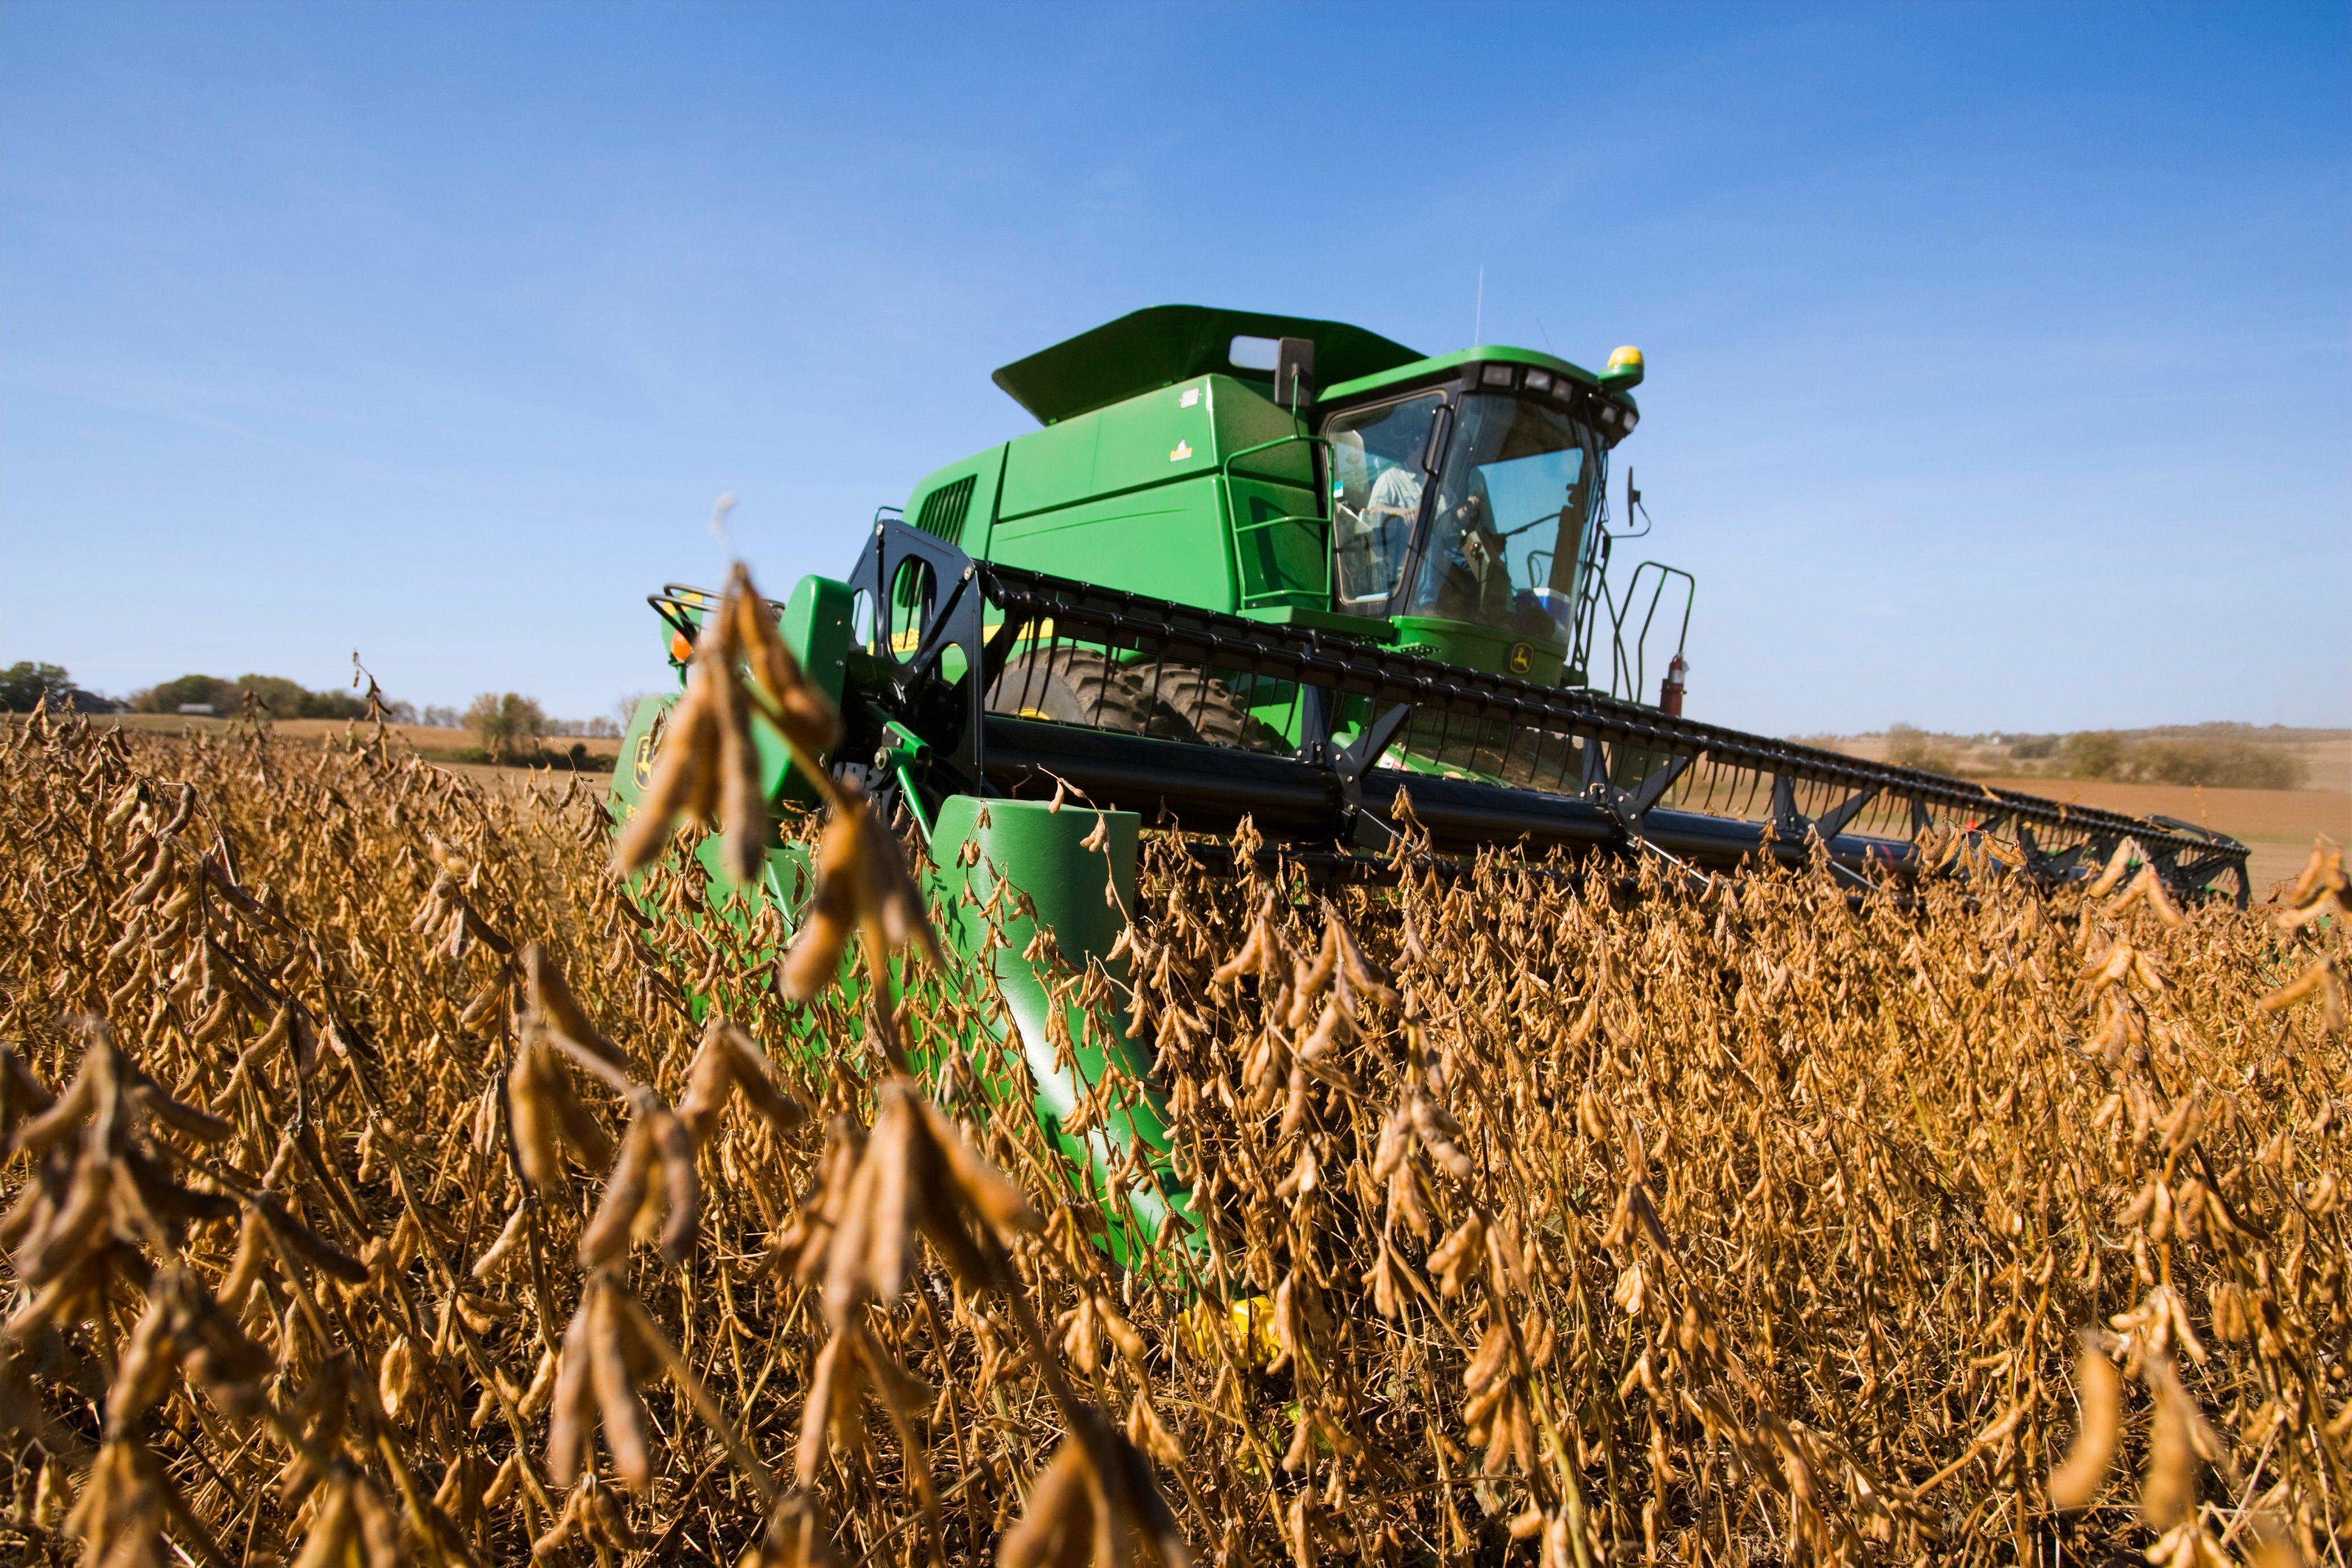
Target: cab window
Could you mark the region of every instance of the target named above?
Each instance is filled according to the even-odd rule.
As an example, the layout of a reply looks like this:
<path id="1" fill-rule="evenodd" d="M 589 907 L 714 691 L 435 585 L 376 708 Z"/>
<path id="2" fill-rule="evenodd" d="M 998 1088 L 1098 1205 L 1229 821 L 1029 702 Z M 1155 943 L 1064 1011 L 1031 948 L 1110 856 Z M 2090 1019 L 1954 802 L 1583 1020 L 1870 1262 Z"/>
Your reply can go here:
<path id="1" fill-rule="evenodd" d="M 1324 426 L 1332 452 L 1333 538 L 1336 598 L 1340 610 L 1373 616 L 1384 616 L 1400 586 L 1427 475 L 1423 466 L 1434 413 L 1445 401 L 1440 391 L 1336 415 Z"/>

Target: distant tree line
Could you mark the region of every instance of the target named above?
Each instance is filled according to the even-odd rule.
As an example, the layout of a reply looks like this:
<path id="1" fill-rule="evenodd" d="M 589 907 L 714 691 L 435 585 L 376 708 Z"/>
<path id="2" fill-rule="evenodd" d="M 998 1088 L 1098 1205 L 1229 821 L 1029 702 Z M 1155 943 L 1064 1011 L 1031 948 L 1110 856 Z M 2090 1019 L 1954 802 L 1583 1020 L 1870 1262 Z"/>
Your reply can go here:
<path id="1" fill-rule="evenodd" d="M 1966 737 L 1933 734 L 1899 723 L 1887 731 L 1887 759 L 1898 765 L 1952 776 L 2013 774 L 2218 788 L 2299 789 L 2309 777 L 2305 756 L 2284 740 L 2255 738 L 2263 733 L 2243 725 L 2215 725 L 2136 733 L 2110 730 Z"/>
<path id="2" fill-rule="evenodd" d="M 2155 737 L 2135 740 L 2112 730 L 2073 733 L 2061 737 L 2056 751 L 2073 777 L 2089 779 L 2111 779 L 2223 788 L 2297 789 L 2308 779 L 2308 762 L 2300 753 L 2277 746 L 2241 740 L 2204 737 Z"/>
<path id="3" fill-rule="evenodd" d="M 540 753 L 549 725 L 541 706 L 534 699 L 510 692 L 503 694 L 485 693 L 478 696 L 466 712 L 463 726 L 479 737 L 482 749 L 491 761 L 506 761 Z"/>
<path id="4" fill-rule="evenodd" d="M 479 758 L 495 763 L 541 763 L 568 760 L 575 766 L 609 766 L 609 758 L 591 765 L 584 746 L 576 743 L 565 751 L 551 751 L 544 743 L 551 737 L 610 737 L 619 735 L 619 727 L 604 716 L 584 721 L 551 719 L 536 699 L 515 693 L 481 693 L 465 711 L 459 725 L 478 736 Z M 447 715 L 448 709 L 426 710 L 435 716 Z"/>
<path id="5" fill-rule="evenodd" d="M 30 712 L 45 701 L 52 711 L 71 708 L 85 712 L 112 712 L 117 705 L 106 698 L 74 686 L 65 667 L 43 662 L 20 661 L 0 671 L 0 711 Z"/>
<path id="6" fill-rule="evenodd" d="M 190 707 L 226 716 L 242 713 L 249 695 L 261 714 L 271 718 L 345 718 L 363 716 L 364 701 L 347 691 L 312 691 L 283 677 L 248 674 L 233 680 L 194 673 L 136 692 L 124 703 L 75 687 L 64 666 L 36 661 L 20 661 L 0 671 L 0 711 L 29 711 L 46 698 L 51 708 L 73 707 L 85 712 L 131 711 L 152 714 L 177 714 Z"/>
<path id="7" fill-rule="evenodd" d="M 134 693 L 129 703 L 134 712 L 175 715 L 190 708 L 207 709 L 215 716 L 231 716 L 243 713 L 249 695 L 262 716 L 273 719 L 317 718 L 345 719 L 363 717 L 367 709 L 362 697 L 343 689 L 311 690 L 284 677 L 249 674 L 230 680 L 203 674 L 190 674 Z"/>
<path id="8" fill-rule="evenodd" d="M 435 727 L 468 729 L 477 735 L 485 752 L 499 755 L 526 753 L 536 748 L 541 740 L 552 737 L 618 737 L 622 729 L 609 718 L 565 719 L 549 716 L 535 698 L 510 692 L 479 694 L 464 712 L 439 706 L 425 708 L 420 723 Z"/>
<path id="9" fill-rule="evenodd" d="M 121 711 L 174 716 L 193 711 L 229 718 L 245 713 L 249 698 L 257 714 L 268 719 L 356 719 L 367 716 L 365 700 L 346 689 L 311 690 L 284 677 L 249 674 L 232 679 L 194 673 L 137 691 L 123 703 L 76 687 L 64 666 L 39 661 L 20 661 L 0 670 L 0 712 L 29 712 L 45 701 L 53 712 L 71 708 L 92 714 Z M 567 754 L 548 752 L 542 743 L 551 738 L 618 737 L 624 727 L 611 716 L 565 720 L 549 716 L 537 700 L 512 692 L 482 694 L 466 709 L 386 699 L 383 716 L 391 723 L 474 731 L 483 758 L 499 761 L 548 761 Z"/>

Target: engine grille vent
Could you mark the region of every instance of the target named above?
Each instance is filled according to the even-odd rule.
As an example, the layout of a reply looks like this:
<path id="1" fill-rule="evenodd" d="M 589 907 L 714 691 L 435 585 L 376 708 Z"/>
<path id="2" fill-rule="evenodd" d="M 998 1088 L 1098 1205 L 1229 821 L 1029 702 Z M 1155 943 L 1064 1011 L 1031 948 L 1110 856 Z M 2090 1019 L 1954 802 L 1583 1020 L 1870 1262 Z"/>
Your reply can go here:
<path id="1" fill-rule="evenodd" d="M 915 525 L 926 533 L 952 543 L 960 541 L 975 487 L 975 476 L 966 476 L 933 492 L 925 499 Z"/>

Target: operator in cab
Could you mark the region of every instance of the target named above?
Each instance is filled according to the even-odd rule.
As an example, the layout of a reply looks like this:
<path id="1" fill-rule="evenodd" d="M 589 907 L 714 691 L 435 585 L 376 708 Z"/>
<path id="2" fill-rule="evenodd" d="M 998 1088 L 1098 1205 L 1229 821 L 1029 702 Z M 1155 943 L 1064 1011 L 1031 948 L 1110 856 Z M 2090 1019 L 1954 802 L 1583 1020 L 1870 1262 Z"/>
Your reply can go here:
<path id="1" fill-rule="evenodd" d="M 1400 524 L 1408 531 L 1419 511 L 1423 486 L 1428 438 L 1425 425 L 1411 432 L 1403 461 L 1386 467 L 1374 478 L 1363 514 L 1365 522 L 1377 529 Z"/>
<path id="2" fill-rule="evenodd" d="M 1513 591 L 1501 542 L 1486 525 L 1492 511 L 1482 474 L 1472 468 L 1466 494 L 1456 499 L 1441 488 L 1439 515 L 1433 520 L 1430 556 L 1440 576 L 1438 615 L 1472 622 L 1500 618 L 1511 609 Z M 1362 516 L 1368 528 L 1407 533 L 1420 510 L 1426 476 L 1427 429 L 1415 429 L 1408 441 L 1405 461 L 1385 468 L 1374 480 Z"/>
<path id="3" fill-rule="evenodd" d="M 1436 480 L 1439 488 L 1416 569 L 1409 547 L 1426 497 L 1433 418 L 1446 403 L 1444 392 L 1430 392 L 1336 415 L 1325 427 L 1333 453 L 1334 544 L 1337 607 L 1359 614 L 1424 616 L 1500 629 L 1550 642 L 1562 632 L 1549 607 L 1572 602 L 1577 546 L 1591 500 L 1585 476 L 1588 435 L 1563 411 L 1503 394 L 1467 394 Z M 1498 497 L 1513 515 L 1498 524 Z"/>

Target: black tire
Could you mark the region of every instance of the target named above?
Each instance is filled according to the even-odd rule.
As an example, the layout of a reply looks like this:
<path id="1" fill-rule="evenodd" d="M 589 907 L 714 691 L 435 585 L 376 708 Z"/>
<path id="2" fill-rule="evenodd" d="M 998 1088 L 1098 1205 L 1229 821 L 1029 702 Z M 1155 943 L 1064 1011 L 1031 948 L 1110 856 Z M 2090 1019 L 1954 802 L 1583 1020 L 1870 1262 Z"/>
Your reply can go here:
<path id="1" fill-rule="evenodd" d="M 1131 734 L 1167 733 L 1157 706 L 1129 674 L 1096 651 L 1075 647 L 1024 653 L 1011 659 L 988 697 L 990 711 Z"/>
<path id="2" fill-rule="evenodd" d="M 1137 675 L 1138 683 L 1150 692 L 1184 737 L 1216 746 L 1253 750 L 1288 749 L 1276 731 L 1249 713 L 1223 681 L 1194 666 L 1164 665 L 1152 675 Z"/>
<path id="3" fill-rule="evenodd" d="M 1079 647 L 1026 652 L 1010 660 L 989 698 L 990 710 L 1134 735 L 1147 735 L 1228 747 L 1284 749 L 1276 732 L 1251 716 L 1222 681 L 1189 665 L 1123 667 L 1098 652 Z"/>

